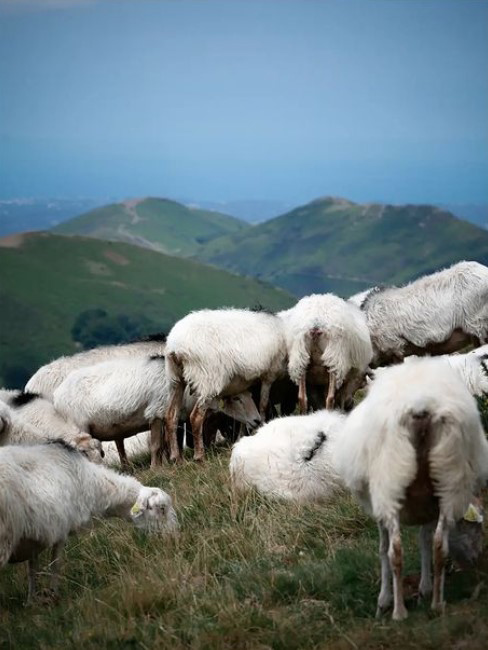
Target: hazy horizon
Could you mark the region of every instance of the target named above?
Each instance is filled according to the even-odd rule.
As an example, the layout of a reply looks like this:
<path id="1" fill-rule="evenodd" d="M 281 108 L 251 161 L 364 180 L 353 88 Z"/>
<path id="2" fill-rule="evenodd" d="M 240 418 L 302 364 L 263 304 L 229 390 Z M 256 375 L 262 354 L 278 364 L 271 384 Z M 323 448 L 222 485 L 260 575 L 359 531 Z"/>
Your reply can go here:
<path id="1" fill-rule="evenodd" d="M 210 0 L 150 1 L 52 0 L 0 1 L 0 200 L 18 197 L 114 197 L 162 196 L 177 200 L 225 202 L 255 200 L 301 204 L 327 194 L 361 202 L 487 204 L 488 198 L 488 2 L 463 0 L 320 0 Z"/>

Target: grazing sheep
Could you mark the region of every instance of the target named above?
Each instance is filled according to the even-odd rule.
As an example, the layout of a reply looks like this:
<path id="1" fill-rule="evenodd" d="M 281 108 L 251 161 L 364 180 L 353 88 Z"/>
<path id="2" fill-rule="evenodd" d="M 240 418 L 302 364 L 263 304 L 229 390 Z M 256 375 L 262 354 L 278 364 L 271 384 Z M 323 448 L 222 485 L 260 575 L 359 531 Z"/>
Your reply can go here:
<path id="1" fill-rule="evenodd" d="M 53 397 L 54 406 L 61 414 L 70 419 L 82 430 L 101 440 L 115 440 L 122 463 L 126 465 L 128 461 L 124 448 L 123 439 L 146 430 L 149 426 L 151 433 L 151 467 L 160 466 L 162 458 L 162 420 L 167 403 L 169 387 L 165 372 L 165 361 L 163 356 L 135 356 L 100 363 L 72 371 L 54 392 Z M 209 408 L 213 410 L 221 409 L 235 418 L 255 426 L 259 421 L 259 415 L 250 395 L 244 394 L 226 398 L 220 404 L 216 399 L 209 403 Z M 197 398 L 187 391 L 184 401 L 184 416 L 192 409 Z"/>
<path id="2" fill-rule="evenodd" d="M 61 439 L 73 445 L 81 451 L 93 462 L 100 463 L 103 455 L 100 442 L 92 438 L 89 434 L 81 432 L 74 424 L 67 421 L 56 412 L 52 404 L 36 395 L 22 393 L 19 391 L 0 389 L 0 446 L 9 445 L 34 444 L 56 439 Z"/>
<path id="3" fill-rule="evenodd" d="M 256 381 L 261 380 L 261 391 L 259 409 L 262 418 L 264 419 L 268 402 L 270 387 L 274 380 L 285 373 L 286 348 L 282 321 L 276 316 L 263 312 L 254 312 L 240 309 L 196 310 L 176 323 L 168 335 L 166 351 L 166 370 L 170 385 L 170 398 L 165 417 L 166 430 L 170 447 L 170 460 L 177 461 L 180 455 L 175 434 L 185 386 L 189 385 L 197 400 L 190 417 L 194 441 L 194 460 L 203 460 L 204 454 L 202 427 L 211 399 L 236 395 L 247 389 Z"/>
<path id="4" fill-rule="evenodd" d="M 114 345 L 103 346 L 85 351 L 69 356 L 62 356 L 43 366 L 30 378 L 25 387 L 26 391 L 38 393 L 51 400 L 55 389 L 60 385 L 70 372 L 78 368 L 94 365 L 98 363 L 126 357 L 160 355 L 164 354 L 166 336 L 162 333 L 129 343 Z"/>
<path id="5" fill-rule="evenodd" d="M 312 384 L 326 386 L 325 405 L 327 409 L 334 408 L 336 401 L 341 408 L 350 407 L 355 390 L 364 383 L 366 371 L 373 355 L 369 332 L 363 313 L 354 305 L 332 294 L 316 294 L 302 298 L 293 308 L 278 314 L 283 319 L 289 358 L 288 369 L 290 377 L 299 387 L 299 401 L 301 413 L 306 413 L 308 406 L 306 386 L 307 379 Z"/>
<path id="6" fill-rule="evenodd" d="M 59 572 L 59 554 L 69 534 L 78 530 L 89 522 L 92 517 L 119 517 L 131 521 L 139 528 L 155 533 L 176 532 L 178 524 L 170 496 L 159 488 L 145 487 L 132 477 L 120 475 L 105 467 L 91 463 L 74 448 L 61 441 L 32 446 L 13 446 L 0 448 L 0 568 L 9 563 L 29 561 L 29 581 L 28 602 L 34 597 L 39 554 L 43 549 L 52 548 L 55 570 L 51 586 L 56 590 Z"/>
<path id="7" fill-rule="evenodd" d="M 488 268 L 476 262 L 460 262 L 446 269 L 418 279 L 402 287 L 392 287 L 369 293 L 361 307 L 366 316 L 375 354 L 374 361 L 375 366 L 398 362 L 408 355 L 441 354 L 454 352 L 471 343 L 478 345 L 488 342 Z"/>
<path id="8" fill-rule="evenodd" d="M 324 410 L 303 416 L 292 416 L 275 419 L 261 427 L 254 435 L 243 438 L 235 444 L 232 450 L 230 462 L 230 470 L 233 486 L 240 490 L 253 487 L 265 495 L 301 502 L 312 502 L 327 501 L 339 491 L 342 484 L 331 464 L 331 450 L 344 425 L 346 416 L 340 413 Z"/>
<path id="9" fill-rule="evenodd" d="M 485 438 L 474 398 L 468 392 L 459 375 L 443 359 L 417 359 L 386 369 L 373 383 L 366 397 L 349 416 L 334 448 L 333 463 L 340 476 L 365 508 L 378 522 L 380 534 L 381 588 L 378 600 L 378 615 L 391 604 L 391 577 L 393 573 L 393 619 L 400 620 L 407 616 L 403 598 L 402 574 L 403 556 L 399 523 L 422 525 L 421 538 L 422 572 L 419 592 L 425 597 L 432 589 L 430 570 L 430 554 L 433 522 L 437 521 L 434 536 L 434 578 L 432 608 L 443 608 L 444 565 L 448 550 L 449 527 L 464 515 L 472 498 L 488 478 L 488 443 Z"/>

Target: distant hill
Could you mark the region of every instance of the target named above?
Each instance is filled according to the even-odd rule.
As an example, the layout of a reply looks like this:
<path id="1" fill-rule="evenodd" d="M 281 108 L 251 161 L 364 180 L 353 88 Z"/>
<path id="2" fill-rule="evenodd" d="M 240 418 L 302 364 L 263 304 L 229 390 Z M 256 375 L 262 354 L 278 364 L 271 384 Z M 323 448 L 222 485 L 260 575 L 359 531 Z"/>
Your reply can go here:
<path id="1" fill-rule="evenodd" d="M 298 296 L 314 292 L 332 291 L 344 296 L 378 283 L 402 283 L 462 259 L 473 259 L 488 264 L 488 232 L 455 217 L 447 211 L 428 205 L 405 205 L 357 204 L 346 200 L 327 197 L 297 208 L 283 215 L 247 230 L 218 238 L 208 243 L 198 254 L 199 259 L 236 272 L 261 278 Z"/>
<path id="2" fill-rule="evenodd" d="M 273 310 L 289 307 L 295 300 L 285 292 L 253 279 L 240 277 L 224 271 L 198 263 L 124 244 L 79 237 L 65 237 L 48 233 L 29 233 L 0 239 L 0 264 L 2 271 L 2 283 L 0 289 L 0 310 L 3 318 L 0 333 L 0 385 L 4 385 L 15 370 L 24 368 L 32 371 L 43 363 L 61 354 L 77 351 L 70 332 L 77 316 L 87 309 L 101 308 L 114 315 L 143 316 L 158 324 L 156 329 L 168 331 L 175 321 L 193 309 L 224 306 L 251 307 L 259 303 Z"/>
<path id="3" fill-rule="evenodd" d="M 101 205 L 104 201 L 93 199 L 67 199 L 51 198 L 47 199 L 35 198 L 18 198 L 7 200 L 0 200 L 0 236 L 26 231 L 45 230 L 52 228 L 64 221 Z"/>
<path id="4" fill-rule="evenodd" d="M 119 241 L 141 246 L 164 253 L 186 256 L 194 254 L 200 246 L 217 237 L 227 234 L 237 233 L 249 228 L 248 224 L 236 218 L 216 212 L 189 207 L 168 199 L 147 198 L 130 200 L 104 206 L 77 217 L 54 228 L 53 232 L 65 235 L 80 235 L 113 241 Z"/>
<path id="5" fill-rule="evenodd" d="M 447 204 L 438 206 L 449 211 L 457 217 L 466 220 L 479 226 L 485 229 L 488 229 L 488 204 Z"/>

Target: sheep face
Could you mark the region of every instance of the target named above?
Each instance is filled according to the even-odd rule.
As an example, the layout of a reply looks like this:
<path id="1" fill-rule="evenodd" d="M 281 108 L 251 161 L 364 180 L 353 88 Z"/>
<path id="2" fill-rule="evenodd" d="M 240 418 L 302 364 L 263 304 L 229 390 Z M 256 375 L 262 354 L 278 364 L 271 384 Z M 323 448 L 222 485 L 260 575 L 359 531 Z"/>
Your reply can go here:
<path id="1" fill-rule="evenodd" d="M 169 495 L 162 490 L 157 488 L 143 487 L 140 492 L 138 497 L 130 512 L 131 519 L 136 527 L 151 533 L 175 533 L 178 529 L 178 520 Z"/>
<path id="2" fill-rule="evenodd" d="M 237 421 L 245 424 L 252 428 L 257 428 L 261 423 L 261 418 L 251 394 L 248 390 L 238 395 L 225 397 L 220 404 L 220 410 L 226 415 Z"/>

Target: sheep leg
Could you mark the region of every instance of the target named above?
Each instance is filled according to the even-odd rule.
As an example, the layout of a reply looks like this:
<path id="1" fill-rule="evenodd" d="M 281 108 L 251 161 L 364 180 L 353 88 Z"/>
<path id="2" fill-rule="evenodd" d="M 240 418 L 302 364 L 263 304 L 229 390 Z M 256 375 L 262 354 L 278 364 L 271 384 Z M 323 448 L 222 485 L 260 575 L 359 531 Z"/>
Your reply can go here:
<path id="1" fill-rule="evenodd" d="M 266 380 L 263 379 L 261 383 L 260 397 L 259 410 L 262 422 L 266 422 L 267 418 L 266 418 L 269 401 L 270 390 L 272 381 Z"/>
<path id="2" fill-rule="evenodd" d="M 36 555 L 28 560 L 28 591 L 26 603 L 25 602 L 26 606 L 32 604 L 34 600 L 36 593 L 36 587 L 37 575 L 39 567 L 39 557 L 40 556 Z"/>
<path id="3" fill-rule="evenodd" d="M 50 569 L 51 569 L 51 579 L 50 583 L 52 596 L 57 596 L 59 588 L 60 575 L 62 564 L 61 554 L 63 550 L 64 546 L 64 542 L 59 542 L 54 545 L 52 549 Z"/>
<path id="4" fill-rule="evenodd" d="M 306 414 L 308 410 L 308 406 L 306 386 L 306 374 L 304 373 L 300 378 L 299 383 L 298 390 L 299 410 L 300 414 Z"/>
<path id="5" fill-rule="evenodd" d="M 177 435 L 177 429 L 184 391 L 184 384 L 180 381 L 173 384 L 169 404 L 165 414 L 164 421 L 165 433 L 169 448 L 169 458 L 170 462 L 178 462 L 182 457 L 178 444 Z"/>
<path id="6" fill-rule="evenodd" d="M 200 405 L 197 401 L 190 415 L 190 419 L 194 440 L 194 461 L 203 461 L 205 454 L 203 442 L 203 425 L 208 406 Z"/>
<path id="7" fill-rule="evenodd" d="M 427 597 L 432 594 L 432 579 L 431 572 L 432 568 L 431 564 L 432 556 L 432 547 L 433 527 L 431 523 L 421 526 L 419 534 L 419 540 L 421 559 L 421 577 L 419 587 L 419 600 Z"/>
<path id="8" fill-rule="evenodd" d="M 444 514 L 440 513 L 433 540 L 434 570 L 432 609 L 438 611 L 443 611 L 445 606 L 444 594 L 445 565 L 448 552 L 448 528 Z"/>
<path id="9" fill-rule="evenodd" d="M 403 584 L 403 552 L 398 514 L 388 522 L 387 527 L 389 538 L 389 546 L 388 555 L 393 576 L 393 599 L 394 605 L 392 617 L 393 620 L 402 620 L 406 618 L 408 614 L 404 603 Z"/>
<path id="10" fill-rule="evenodd" d="M 124 439 L 119 439 L 115 441 L 117 450 L 118 451 L 121 467 L 125 470 L 129 469 L 130 465 L 127 455 L 125 450 Z"/>
<path id="11" fill-rule="evenodd" d="M 162 425 L 162 420 L 159 418 L 154 418 L 150 424 L 150 441 L 151 463 L 151 467 L 153 469 L 162 465 L 163 438 Z"/>
<path id="12" fill-rule="evenodd" d="M 335 399 L 335 395 L 336 379 L 334 374 L 329 372 L 329 382 L 328 389 L 325 402 L 325 406 L 327 410 L 332 410 L 334 407 Z"/>
<path id="13" fill-rule="evenodd" d="M 381 585 L 380 592 L 377 603 L 376 618 L 380 618 L 385 611 L 390 607 L 393 597 L 391 586 L 392 576 L 388 555 L 389 537 L 388 531 L 383 524 L 378 523 L 379 535 L 380 540 L 379 547 L 379 551 L 381 567 Z"/>

